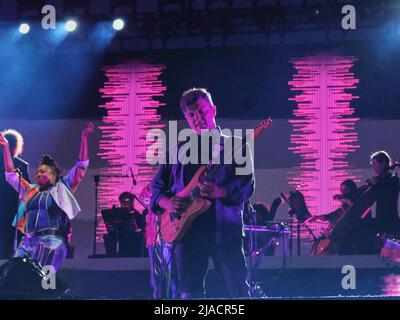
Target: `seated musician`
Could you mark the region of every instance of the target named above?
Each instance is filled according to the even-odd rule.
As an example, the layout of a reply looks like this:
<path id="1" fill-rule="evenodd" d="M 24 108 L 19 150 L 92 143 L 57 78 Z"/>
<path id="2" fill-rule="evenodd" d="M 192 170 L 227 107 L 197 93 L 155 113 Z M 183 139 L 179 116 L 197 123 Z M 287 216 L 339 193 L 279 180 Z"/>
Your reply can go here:
<path id="1" fill-rule="evenodd" d="M 330 213 L 322 215 L 315 215 L 307 221 L 311 223 L 318 221 L 325 221 L 329 222 L 331 226 L 334 225 L 338 218 L 341 217 L 344 212 L 348 210 L 359 193 L 356 183 L 353 180 L 349 179 L 341 182 L 340 188 L 341 194 L 335 195 L 333 199 L 340 201 L 341 205 L 339 208 Z"/>
<path id="2" fill-rule="evenodd" d="M 130 209 L 134 210 L 134 197 L 132 193 L 128 192 L 124 192 L 120 194 L 118 199 L 119 201 L 121 209 L 122 208 L 132 208 Z"/>
<path id="3" fill-rule="evenodd" d="M 130 211 L 134 216 L 135 217 L 134 222 L 136 223 L 135 230 L 136 233 L 141 233 L 143 230 L 145 224 L 143 215 L 134 208 L 134 197 L 132 193 L 128 192 L 124 192 L 119 195 L 119 199 L 120 207 L 130 209 Z"/>
<path id="4" fill-rule="evenodd" d="M 372 166 L 375 176 L 367 180 L 367 184 L 363 186 L 367 192 L 361 195 L 357 200 L 358 207 L 362 209 L 361 211 L 375 203 L 375 210 L 372 206 L 372 211 L 375 211 L 375 216 L 370 219 L 365 219 L 361 220 L 353 227 L 357 227 L 358 234 L 352 230 L 351 235 L 352 238 L 359 239 L 358 244 L 358 254 L 378 254 L 383 245 L 387 236 L 399 237 L 400 233 L 400 219 L 398 215 L 398 199 L 400 184 L 397 174 L 393 172 L 395 166 L 389 154 L 385 151 L 377 151 L 370 156 L 370 165 Z M 363 213 L 354 211 L 353 214 L 361 214 Z M 371 213 L 371 208 L 366 211 Z"/>
<path id="5" fill-rule="evenodd" d="M 327 237 L 340 218 L 343 217 L 361 194 L 365 187 L 358 188 L 355 182 L 351 179 L 347 179 L 341 183 L 340 188 L 341 193 L 334 196 L 334 200 L 340 201 L 341 205 L 339 208 L 330 213 L 323 215 L 316 215 L 306 221 L 309 223 L 321 221 L 329 222 L 329 227 L 323 232 L 322 237 L 319 238 L 314 245 L 314 249 L 320 240 Z M 353 227 L 352 230 L 351 235 L 344 239 L 343 244 L 338 249 L 338 254 L 367 254 L 370 250 L 370 243 L 368 239 L 370 239 L 368 230 L 370 226 L 371 211 L 367 210 L 361 217 Z"/>
<path id="6" fill-rule="evenodd" d="M 103 236 L 104 242 L 106 249 L 107 255 L 114 257 L 116 256 L 123 257 L 133 257 L 142 256 L 144 252 L 144 233 L 145 223 L 144 216 L 134 208 L 134 195 L 129 192 L 124 192 L 119 195 L 120 208 L 113 207 L 113 211 L 117 214 L 119 210 L 123 210 L 128 211 L 132 219 L 129 219 L 129 225 L 124 226 L 123 229 L 119 229 L 118 232 L 112 232 Z"/>

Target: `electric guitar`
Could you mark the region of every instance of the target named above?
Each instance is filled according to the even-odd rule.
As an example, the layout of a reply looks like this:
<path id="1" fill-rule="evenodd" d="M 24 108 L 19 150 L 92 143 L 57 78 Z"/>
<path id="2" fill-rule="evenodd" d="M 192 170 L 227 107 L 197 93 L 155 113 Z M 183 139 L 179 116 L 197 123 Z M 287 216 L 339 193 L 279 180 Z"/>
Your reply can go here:
<path id="1" fill-rule="evenodd" d="M 179 197 L 188 197 L 192 200 L 190 205 L 183 213 L 178 213 L 167 209 L 161 216 L 161 234 L 164 240 L 168 243 L 175 242 L 181 240 L 191 226 L 196 217 L 208 210 L 212 203 L 209 199 L 204 198 L 200 195 L 199 182 L 206 181 L 213 181 L 217 173 L 221 170 L 224 165 L 214 165 L 204 165 L 199 168 L 187 186 L 175 195 Z M 272 124 L 272 120 L 270 118 L 264 120 L 254 128 L 254 134 L 248 135 L 240 147 L 234 150 L 234 155 L 238 154 L 245 147 L 247 139 L 257 139 L 262 134 L 265 129 L 269 128 Z"/>

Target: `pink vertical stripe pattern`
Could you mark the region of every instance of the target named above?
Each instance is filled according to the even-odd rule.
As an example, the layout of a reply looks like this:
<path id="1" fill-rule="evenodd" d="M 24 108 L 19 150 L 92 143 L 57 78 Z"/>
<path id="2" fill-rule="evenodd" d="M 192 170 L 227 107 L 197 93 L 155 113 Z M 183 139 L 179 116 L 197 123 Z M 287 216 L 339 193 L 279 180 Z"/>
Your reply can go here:
<path id="1" fill-rule="evenodd" d="M 358 135 L 356 131 L 356 123 L 359 119 L 353 116 L 355 111 L 350 102 L 359 97 L 349 92 L 355 89 L 359 81 L 351 70 L 357 58 L 325 54 L 320 54 L 290 60 L 296 70 L 293 78 L 289 83 L 290 89 L 297 94 L 288 100 L 296 102 L 296 107 L 293 112 L 293 118 L 289 120 L 292 126 L 291 143 L 290 150 L 301 157 L 301 164 L 290 171 L 289 184 L 304 193 L 311 214 L 326 214 L 336 209 L 340 204 L 333 200 L 333 196 L 339 192 L 340 183 L 346 179 L 353 179 L 358 183 L 360 178 L 350 172 L 347 156 L 358 149 Z"/>
<path id="2" fill-rule="evenodd" d="M 99 185 L 99 205 L 97 235 L 97 242 L 103 242 L 103 236 L 107 231 L 101 217 L 101 210 L 110 208 L 114 205 L 118 205 L 118 195 L 125 191 L 131 191 L 137 196 L 143 188 L 149 184 L 156 170 L 156 166 L 148 164 L 146 160 L 146 149 L 155 143 L 145 141 L 147 132 L 152 129 L 161 129 L 165 127 L 161 122 L 161 118 L 157 113 L 157 109 L 163 105 L 158 99 L 164 95 L 166 88 L 160 79 L 164 66 L 151 64 L 143 62 L 130 62 L 128 63 L 104 68 L 107 79 L 102 89 L 100 89 L 101 96 L 110 101 L 98 107 L 106 109 L 107 113 L 103 118 L 103 124 L 100 128 L 102 134 L 98 156 L 107 161 L 108 166 L 100 171 L 101 175 L 130 175 L 131 167 L 137 180 L 137 185 L 133 187 L 132 178 L 120 177 L 101 178 Z M 136 207 L 140 212 L 144 209 L 136 202 Z"/>

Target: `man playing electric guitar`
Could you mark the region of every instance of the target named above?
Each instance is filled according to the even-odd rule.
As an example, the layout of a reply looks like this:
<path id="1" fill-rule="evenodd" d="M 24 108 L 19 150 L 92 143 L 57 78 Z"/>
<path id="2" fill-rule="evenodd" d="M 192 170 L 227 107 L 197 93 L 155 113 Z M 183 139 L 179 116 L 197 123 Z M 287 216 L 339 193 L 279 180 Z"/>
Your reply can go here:
<path id="1" fill-rule="evenodd" d="M 179 296 L 184 299 L 203 297 L 205 293 L 203 285 L 208 268 L 208 258 L 212 257 L 216 271 L 222 275 L 225 281 L 228 297 L 248 297 L 247 268 L 243 248 L 243 205 L 252 195 L 254 191 L 254 179 L 252 157 L 249 148 L 245 148 L 251 162 L 251 173 L 246 175 L 237 175 L 235 169 L 238 166 L 234 163 L 225 165 L 213 179 L 200 179 L 196 185 L 199 192 L 197 199 L 207 199 L 206 210 L 196 217 L 185 234 L 173 243 L 173 256 L 178 278 L 178 286 Z M 167 219 L 181 219 L 181 214 L 190 207 L 193 202 L 193 197 L 181 197 L 177 195 L 188 186 L 203 165 L 190 163 L 184 164 L 179 162 L 175 164 L 165 164 L 161 165 L 151 184 L 152 190 L 151 208 L 155 214 L 168 214 Z M 183 93 L 180 103 L 181 109 L 190 127 L 199 137 L 202 133 L 202 129 L 215 130 L 220 136 L 219 140 L 228 139 L 233 142 L 235 138 L 223 136 L 220 129 L 216 124 L 216 108 L 212 101 L 210 93 L 205 89 L 193 88 Z M 176 153 L 189 142 L 184 141 L 178 144 Z M 212 153 L 216 145 L 211 145 L 208 156 L 209 160 L 213 158 Z M 202 150 L 201 143 L 198 144 L 199 160 Z"/>

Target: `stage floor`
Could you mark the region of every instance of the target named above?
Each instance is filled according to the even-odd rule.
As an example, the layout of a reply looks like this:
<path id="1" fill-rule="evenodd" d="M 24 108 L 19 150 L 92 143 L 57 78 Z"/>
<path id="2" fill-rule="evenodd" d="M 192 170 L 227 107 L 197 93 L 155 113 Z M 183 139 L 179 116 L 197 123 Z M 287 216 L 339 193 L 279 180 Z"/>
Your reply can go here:
<path id="1" fill-rule="evenodd" d="M 263 257 L 258 268 L 254 272 L 254 279 L 263 291 L 258 293 L 257 298 L 263 299 L 362 299 L 400 298 L 400 268 L 389 266 L 376 256 L 337 256 L 323 257 L 301 256 L 282 258 L 284 257 Z M 148 258 L 94 258 L 83 260 L 67 260 L 59 272 L 58 276 L 69 284 L 70 291 L 65 298 L 92 299 L 151 299 L 151 289 L 149 283 L 149 267 Z M 223 282 L 214 271 L 211 262 L 206 281 L 208 298 L 224 298 Z M 355 289 L 343 289 L 342 282 L 347 273 L 342 273 L 342 268 L 347 265 L 353 266 L 355 271 Z"/>

